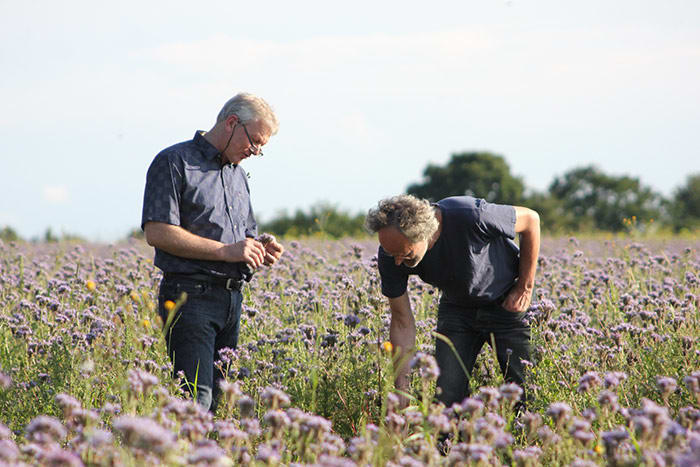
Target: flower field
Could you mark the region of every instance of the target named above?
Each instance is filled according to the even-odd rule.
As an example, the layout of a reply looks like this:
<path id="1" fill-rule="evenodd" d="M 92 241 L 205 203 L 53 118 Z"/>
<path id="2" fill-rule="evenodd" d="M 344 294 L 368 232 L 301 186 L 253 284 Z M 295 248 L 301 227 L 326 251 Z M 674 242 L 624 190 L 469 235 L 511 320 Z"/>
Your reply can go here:
<path id="1" fill-rule="evenodd" d="M 152 265 L 152 250 L 140 242 L 110 246 L 105 245 L 0 243 L 0 465 L 435 465 L 700 466 L 700 241 L 678 239 L 662 241 L 543 239 L 535 296 L 528 316 L 533 326 L 533 361 L 529 366 L 526 412 L 513 410 L 522 388 L 504 383 L 489 347 L 484 347 L 472 376 L 472 397 L 450 408 L 431 403 L 435 387 L 434 336 L 438 291 L 413 279 L 409 284 L 418 333 L 418 352 L 412 363 L 412 403 L 402 409 L 393 390 L 388 306 L 379 291 L 375 242 L 368 240 L 327 241 L 313 239 L 285 242 L 286 254 L 275 267 L 261 270 L 245 290 L 239 348 L 220 354 L 220 364 L 228 376 L 217 414 L 211 415 L 183 396 L 172 378 L 156 306 L 160 272 Z"/>

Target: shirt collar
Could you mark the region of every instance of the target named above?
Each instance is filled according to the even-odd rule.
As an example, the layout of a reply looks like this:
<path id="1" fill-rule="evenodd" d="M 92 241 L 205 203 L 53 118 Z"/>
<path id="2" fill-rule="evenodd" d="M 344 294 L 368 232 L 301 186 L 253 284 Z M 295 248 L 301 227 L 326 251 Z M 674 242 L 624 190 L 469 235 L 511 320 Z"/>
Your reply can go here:
<path id="1" fill-rule="evenodd" d="M 220 155 L 219 151 L 204 137 L 205 131 L 199 130 L 194 135 L 193 141 L 201 150 L 206 159 L 214 159 L 221 156 Z"/>

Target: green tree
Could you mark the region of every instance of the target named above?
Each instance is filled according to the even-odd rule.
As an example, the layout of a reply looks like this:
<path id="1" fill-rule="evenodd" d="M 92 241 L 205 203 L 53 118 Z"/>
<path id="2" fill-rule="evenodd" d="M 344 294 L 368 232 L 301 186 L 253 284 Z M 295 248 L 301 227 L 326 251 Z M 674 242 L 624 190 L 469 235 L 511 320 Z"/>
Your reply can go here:
<path id="1" fill-rule="evenodd" d="M 317 234 L 325 234 L 337 239 L 346 236 L 356 236 L 366 234 L 364 230 L 364 214 L 353 215 L 328 203 L 319 203 L 312 206 L 307 213 L 298 209 L 293 216 L 283 211 L 270 221 L 264 223 L 260 226 L 259 231 L 269 232 L 276 235 L 295 236 L 301 236 Z"/>
<path id="2" fill-rule="evenodd" d="M 470 195 L 483 198 L 490 202 L 509 204 L 522 204 L 524 192 L 524 184 L 520 177 L 511 175 L 510 168 L 503 157 L 489 152 L 466 152 L 452 155 L 450 161 L 444 166 L 429 164 L 423 172 L 423 183 L 413 184 L 408 187 L 407 193 L 434 201 L 450 196 L 461 195 Z"/>
<path id="3" fill-rule="evenodd" d="M 573 169 L 553 181 L 549 188 L 549 195 L 560 202 L 558 215 L 564 228 L 571 230 L 598 230 L 621 231 L 626 228 L 624 220 L 634 217 L 642 222 L 659 219 L 662 214 L 663 198 L 649 188 L 642 185 L 637 178 L 626 176 L 609 176 L 594 166 L 588 166 Z"/>
<path id="4" fill-rule="evenodd" d="M 697 230 L 700 226 L 700 172 L 687 177 L 685 185 L 681 186 L 675 191 L 671 202 L 671 206 L 670 210 L 672 215 L 671 223 L 673 227 L 674 231 L 678 232 L 685 229 L 692 231 Z"/>
<path id="5" fill-rule="evenodd" d="M 59 238 L 55 235 L 54 234 L 51 228 L 52 227 L 48 227 L 45 232 L 44 235 L 44 242 L 49 243 L 53 243 L 58 242 Z"/>
<path id="6" fill-rule="evenodd" d="M 560 234 L 568 232 L 568 226 L 572 222 L 561 214 L 565 212 L 562 201 L 549 195 L 547 192 L 533 192 L 526 196 L 523 205 L 538 212 L 540 219 L 540 223 L 542 231 L 551 234 Z"/>
<path id="7" fill-rule="evenodd" d="M 19 240 L 20 238 L 19 236 L 13 228 L 9 226 L 6 226 L 1 229 L 0 230 L 0 240 L 7 242 L 10 242 Z"/>

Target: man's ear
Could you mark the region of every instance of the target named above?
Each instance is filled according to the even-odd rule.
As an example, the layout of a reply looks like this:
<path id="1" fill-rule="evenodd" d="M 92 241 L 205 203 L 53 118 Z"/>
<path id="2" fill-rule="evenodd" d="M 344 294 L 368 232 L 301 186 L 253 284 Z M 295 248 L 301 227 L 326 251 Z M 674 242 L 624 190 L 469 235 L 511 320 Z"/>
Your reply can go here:
<path id="1" fill-rule="evenodd" d="M 235 126 L 238 121 L 239 120 L 237 115 L 233 114 L 227 118 L 226 121 L 227 126 L 231 129 Z"/>

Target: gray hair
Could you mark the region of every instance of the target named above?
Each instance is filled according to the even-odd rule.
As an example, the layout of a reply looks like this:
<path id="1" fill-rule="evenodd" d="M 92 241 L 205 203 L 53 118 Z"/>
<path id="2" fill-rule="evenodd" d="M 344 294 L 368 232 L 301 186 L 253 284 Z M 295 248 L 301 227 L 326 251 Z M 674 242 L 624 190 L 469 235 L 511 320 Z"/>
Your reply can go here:
<path id="1" fill-rule="evenodd" d="M 395 227 L 401 233 L 407 237 L 410 242 L 414 243 L 425 240 L 429 240 L 437 230 L 439 226 L 435 213 L 434 207 L 427 200 L 417 198 L 411 195 L 399 195 L 381 200 L 376 207 L 369 210 L 365 220 L 365 227 L 371 232 L 375 233 L 386 227 Z"/>
<path id="2" fill-rule="evenodd" d="M 217 117 L 217 123 L 222 122 L 232 115 L 237 115 L 243 125 L 255 121 L 263 121 L 270 127 L 272 136 L 277 133 L 279 126 L 278 120 L 269 104 L 263 99 L 248 93 L 239 93 L 226 102 Z"/>

